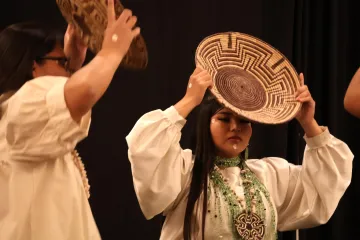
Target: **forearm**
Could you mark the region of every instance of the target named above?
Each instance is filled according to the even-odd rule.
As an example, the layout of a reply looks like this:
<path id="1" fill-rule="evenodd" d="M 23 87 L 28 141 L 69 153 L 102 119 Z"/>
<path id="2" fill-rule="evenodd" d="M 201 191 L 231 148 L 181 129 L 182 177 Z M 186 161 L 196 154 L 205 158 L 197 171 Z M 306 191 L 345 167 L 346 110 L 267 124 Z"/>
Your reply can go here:
<path id="1" fill-rule="evenodd" d="M 322 133 L 323 132 L 321 128 L 318 124 L 314 118 L 313 120 L 307 123 L 300 123 L 305 133 L 308 138 L 314 137 Z"/>
<path id="2" fill-rule="evenodd" d="M 104 93 L 110 84 L 116 70 L 122 59 L 115 55 L 106 54 L 105 52 L 99 52 L 91 62 L 71 76 L 65 85 L 64 94 L 67 106 L 74 120 L 79 121 L 83 115 L 84 115 L 91 109 Z"/>
<path id="3" fill-rule="evenodd" d="M 360 118 L 360 68 L 359 68 L 353 77 L 350 83 L 345 96 L 344 101 L 344 106 L 347 111 L 351 114 L 355 116 Z"/>

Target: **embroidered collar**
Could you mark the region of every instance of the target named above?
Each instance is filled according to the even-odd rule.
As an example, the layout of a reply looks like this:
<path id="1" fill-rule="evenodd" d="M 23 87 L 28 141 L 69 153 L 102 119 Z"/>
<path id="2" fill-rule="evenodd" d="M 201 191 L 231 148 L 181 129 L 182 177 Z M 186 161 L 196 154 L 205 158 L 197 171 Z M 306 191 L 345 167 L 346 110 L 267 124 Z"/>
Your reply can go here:
<path id="1" fill-rule="evenodd" d="M 214 164 L 220 168 L 235 167 L 239 166 L 244 160 L 242 160 L 239 156 L 231 158 L 225 158 L 217 156 L 215 159 Z"/>

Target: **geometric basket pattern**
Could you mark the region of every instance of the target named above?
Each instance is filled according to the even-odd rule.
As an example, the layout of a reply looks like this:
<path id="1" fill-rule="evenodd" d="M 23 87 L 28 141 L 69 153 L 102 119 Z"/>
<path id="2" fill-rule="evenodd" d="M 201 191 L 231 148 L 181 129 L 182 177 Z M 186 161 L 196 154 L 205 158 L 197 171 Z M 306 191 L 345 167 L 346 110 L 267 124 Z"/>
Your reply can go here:
<path id="1" fill-rule="evenodd" d="M 207 70 L 213 79 L 213 87 L 211 91 L 222 104 L 236 113 L 241 116 L 252 121 L 267 124 L 279 124 L 289 121 L 295 117 L 302 105 L 294 99 L 296 91 L 300 85 L 299 77 L 294 67 L 286 57 L 270 45 L 259 39 L 246 34 L 235 32 L 226 32 L 212 35 L 204 39 L 199 45 L 196 51 L 195 58 L 196 64 Z"/>

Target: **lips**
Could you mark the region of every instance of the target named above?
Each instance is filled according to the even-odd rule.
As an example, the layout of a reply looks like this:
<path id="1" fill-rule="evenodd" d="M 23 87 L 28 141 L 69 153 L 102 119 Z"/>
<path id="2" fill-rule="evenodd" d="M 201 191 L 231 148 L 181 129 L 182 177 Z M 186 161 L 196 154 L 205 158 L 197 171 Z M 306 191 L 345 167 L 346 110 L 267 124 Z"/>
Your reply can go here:
<path id="1" fill-rule="evenodd" d="M 232 140 L 242 141 L 241 140 L 241 138 L 237 136 L 233 136 L 227 139 Z"/>

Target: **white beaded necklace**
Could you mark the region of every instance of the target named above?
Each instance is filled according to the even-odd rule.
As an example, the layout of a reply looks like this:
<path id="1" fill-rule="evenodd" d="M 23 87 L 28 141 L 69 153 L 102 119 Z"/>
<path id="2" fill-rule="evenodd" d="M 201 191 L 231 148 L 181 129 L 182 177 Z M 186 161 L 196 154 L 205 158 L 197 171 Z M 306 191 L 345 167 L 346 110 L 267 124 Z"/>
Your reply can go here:
<path id="1" fill-rule="evenodd" d="M 79 154 L 76 149 L 72 151 L 73 160 L 75 165 L 78 169 L 80 173 L 82 179 L 83 185 L 84 188 L 88 198 L 90 197 L 90 186 L 88 182 L 87 174 L 83 163 Z"/>

